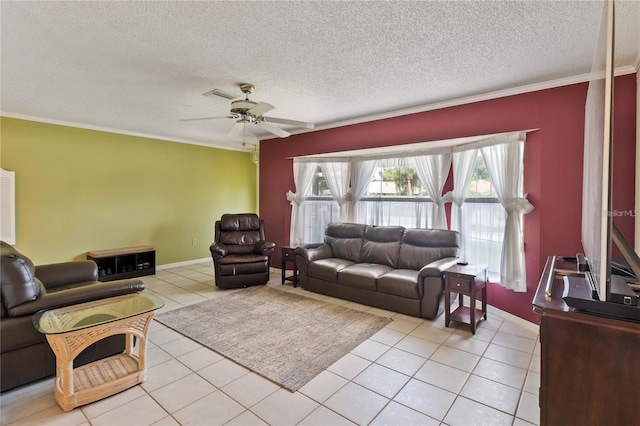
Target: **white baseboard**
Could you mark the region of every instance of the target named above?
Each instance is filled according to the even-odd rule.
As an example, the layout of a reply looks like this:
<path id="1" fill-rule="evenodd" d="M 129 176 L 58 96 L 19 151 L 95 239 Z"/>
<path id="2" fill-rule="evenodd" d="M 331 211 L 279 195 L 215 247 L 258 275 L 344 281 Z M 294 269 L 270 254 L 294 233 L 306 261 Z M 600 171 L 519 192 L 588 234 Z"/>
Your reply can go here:
<path id="1" fill-rule="evenodd" d="M 179 262 L 167 264 L 159 265 L 156 266 L 156 270 L 163 270 L 172 268 L 177 267 L 179 267 L 191 265 L 208 262 L 211 262 L 211 258 L 203 258 L 201 259 L 197 259 Z"/>
<path id="2" fill-rule="evenodd" d="M 496 315 L 534 333 L 539 334 L 539 325 L 502 310 L 491 305 L 487 305 L 487 313 L 492 315 Z M 477 308 L 481 310 L 481 302 L 476 300 Z"/>

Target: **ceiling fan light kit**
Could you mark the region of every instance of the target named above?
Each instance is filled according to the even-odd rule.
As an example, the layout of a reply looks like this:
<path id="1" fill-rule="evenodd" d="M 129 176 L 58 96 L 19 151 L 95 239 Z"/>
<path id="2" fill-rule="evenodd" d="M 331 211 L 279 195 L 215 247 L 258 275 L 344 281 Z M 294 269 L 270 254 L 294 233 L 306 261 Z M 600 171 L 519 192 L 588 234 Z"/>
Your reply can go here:
<path id="1" fill-rule="evenodd" d="M 258 164 L 259 160 L 258 144 L 254 143 L 253 145 L 252 143 L 253 148 L 254 149 L 250 151 L 250 159 L 253 164 L 256 165 Z M 242 145 L 245 149 L 248 145 L 245 140 L 242 144 Z"/>
<path id="2" fill-rule="evenodd" d="M 257 144 L 253 144 L 254 148 L 252 152 L 251 153 L 251 160 L 254 165 L 257 165 L 259 160 L 259 155 L 257 149 Z"/>
<path id="3" fill-rule="evenodd" d="M 235 114 L 240 114 L 240 115 L 244 114 L 250 109 L 256 105 L 258 103 L 247 99 L 244 100 L 236 100 L 231 103 L 231 112 Z"/>
<path id="4" fill-rule="evenodd" d="M 250 124 L 260 127 L 274 135 L 283 138 L 292 134 L 276 126 L 275 124 L 294 126 L 302 128 L 313 129 L 315 125 L 312 123 L 272 117 L 265 117 L 264 114 L 274 109 L 274 106 L 265 102 L 258 102 L 250 100 L 249 96 L 255 88 L 253 84 L 247 83 L 239 84 L 240 89 L 245 96 L 245 99 L 235 99 L 236 97 L 219 89 L 214 89 L 202 94 L 205 96 L 216 96 L 231 100 L 230 115 L 218 117 L 208 117 L 185 119 L 179 121 L 194 121 L 224 118 L 232 119 L 236 121 L 227 134 L 230 137 L 238 137 L 246 125 Z"/>

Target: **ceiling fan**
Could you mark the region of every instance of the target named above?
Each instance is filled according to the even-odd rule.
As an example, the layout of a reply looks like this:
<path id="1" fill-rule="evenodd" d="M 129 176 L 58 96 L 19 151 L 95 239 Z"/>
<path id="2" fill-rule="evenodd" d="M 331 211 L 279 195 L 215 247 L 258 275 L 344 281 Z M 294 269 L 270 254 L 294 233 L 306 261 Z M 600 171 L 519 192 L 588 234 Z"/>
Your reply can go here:
<path id="1" fill-rule="evenodd" d="M 252 84 L 246 83 L 239 84 L 240 89 L 245 95 L 245 99 L 236 99 L 236 96 L 229 94 L 218 89 L 214 89 L 203 94 L 205 96 L 219 96 L 232 101 L 229 115 L 225 116 L 184 119 L 179 121 L 194 121 L 224 118 L 232 119 L 236 121 L 227 134 L 230 137 L 235 137 L 241 134 L 245 125 L 249 124 L 256 125 L 277 136 L 283 138 L 291 134 L 273 124 L 279 124 L 288 125 L 313 129 L 315 124 L 306 122 L 292 120 L 272 117 L 265 117 L 264 114 L 275 108 L 273 105 L 263 102 L 256 102 L 249 99 L 249 96 L 255 88 Z"/>

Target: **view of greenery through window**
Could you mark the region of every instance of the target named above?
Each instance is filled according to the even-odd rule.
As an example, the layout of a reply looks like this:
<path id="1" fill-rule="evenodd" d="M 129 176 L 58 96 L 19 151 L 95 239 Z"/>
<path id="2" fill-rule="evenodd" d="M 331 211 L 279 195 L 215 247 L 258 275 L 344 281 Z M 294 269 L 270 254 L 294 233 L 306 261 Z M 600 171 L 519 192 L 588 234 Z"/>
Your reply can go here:
<path id="1" fill-rule="evenodd" d="M 407 196 L 425 196 L 424 192 L 417 173 L 412 167 L 396 166 L 398 167 L 389 167 L 379 168 L 376 176 L 369 186 L 368 195 Z"/>
<path id="2" fill-rule="evenodd" d="M 411 167 L 401 166 L 396 166 L 392 167 L 380 167 L 368 187 L 367 196 L 419 196 L 424 197 L 426 194 L 415 169 Z M 496 197 L 495 190 L 491 182 L 490 175 L 482 155 L 479 152 L 476 161 L 476 166 L 472 178 L 469 191 L 470 197 Z M 312 191 L 313 196 L 321 196 L 331 197 L 331 192 L 320 167 L 318 167 L 313 180 Z"/>
<path id="3" fill-rule="evenodd" d="M 472 178 L 469 195 L 473 196 L 496 196 L 495 191 L 492 185 L 489 173 L 482 155 L 478 154 L 476 161 L 476 166 Z"/>
<path id="4" fill-rule="evenodd" d="M 426 196 L 425 192 L 416 171 L 410 167 L 399 166 L 397 167 L 380 167 L 373 179 L 370 183 L 367 191 L 366 196 Z M 319 166 L 313 179 L 312 192 L 312 196 L 326 196 L 330 197 L 331 193 L 325 178 Z"/>

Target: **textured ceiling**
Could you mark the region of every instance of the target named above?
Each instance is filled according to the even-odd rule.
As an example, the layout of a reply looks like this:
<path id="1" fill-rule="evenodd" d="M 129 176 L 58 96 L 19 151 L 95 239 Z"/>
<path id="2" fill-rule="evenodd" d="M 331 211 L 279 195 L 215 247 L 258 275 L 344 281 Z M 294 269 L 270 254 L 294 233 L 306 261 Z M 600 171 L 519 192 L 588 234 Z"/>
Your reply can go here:
<path id="1" fill-rule="evenodd" d="M 545 82 L 583 78 L 590 70 L 603 3 L 594 1 L 545 1 L 305 2 L 190 2 L 0 2 L 1 28 L 1 111 L 4 116 L 22 117 L 235 149 L 241 148 L 242 136 L 234 139 L 225 136 L 234 122 L 228 119 L 183 122 L 179 119 L 226 115 L 231 101 L 201 94 L 215 88 L 241 95 L 236 84 L 247 81 L 257 86 L 250 99 L 270 103 L 277 108 L 264 115 L 315 123 L 319 129 L 395 111 L 418 108 Z M 629 71 L 637 70 L 640 53 L 640 0 L 616 2 L 616 66 Z M 271 135 L 252 125 L 246 129 L 263 138 Z"/>

